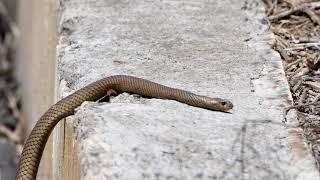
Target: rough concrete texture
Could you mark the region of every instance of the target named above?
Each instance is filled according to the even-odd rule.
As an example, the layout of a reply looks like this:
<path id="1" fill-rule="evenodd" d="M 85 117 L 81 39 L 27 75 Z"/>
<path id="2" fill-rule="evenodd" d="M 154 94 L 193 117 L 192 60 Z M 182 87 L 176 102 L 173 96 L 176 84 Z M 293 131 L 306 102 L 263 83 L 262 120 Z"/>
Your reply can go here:
<path id="1" fill-rule="evenodd" d="M 145 78 L 166 85 L 191 91 L 203 95 L 231 99 L 235 106 L 231 113 L 221 113 L 193 107 L 173 101 L 154 99 L 144 99 L 125 94 L 112 99 L 110 103 L 85 103 L 77 111 L 76 115 L 67 121 L 74 124 L 76 140 L 79 144 L 79 157 L 81 157 L 82 175 L 85 179 L 244 179 L 318 179 L 319 177 L 313 161 L 298 134 L 290 135 L 294 119 L 287 123 L 283 123 L 283 107 L 291 105 L 290 95 L 283 71 L 279 55 L 269 48 L 273 40 L 262 20 L 263 5 L 254 0 L 244 1 L 233 0 L 219 1 L 200 0 L 196 1 L 164 0 L 97 0 L 93 1 L 81 0 L 63 0 L 61 14 L 58 73 L 61 81 L 65 81 L 70 91 L 62 93 L 67 94 L 91 82 L 109 75 L 126 74 Z"/>

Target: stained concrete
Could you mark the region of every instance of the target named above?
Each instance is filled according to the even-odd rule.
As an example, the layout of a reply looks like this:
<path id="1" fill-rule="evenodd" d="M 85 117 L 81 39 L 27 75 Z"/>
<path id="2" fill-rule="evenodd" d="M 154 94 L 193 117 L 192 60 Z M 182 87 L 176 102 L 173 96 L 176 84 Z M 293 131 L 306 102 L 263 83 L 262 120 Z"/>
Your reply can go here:
<path id="1" fill-rule="evenodd" d="M 64 90 L 61 94 L 66 95 L 79 88 L 103 77 L 118 74 L 132 75 L 148 79 L 166 85 L 191 91 L 198 94 L 229 99 L 234 103 L 234 109 L 229 113 L 216 112 L 189 106 L 175 101 L 141 98 L 126 94 L 111 99 L 111 103 L 85 102 L 77 111 L 75 115 L 66 121 L 73 125 L 82 178 L 87 179 L 270 179 L 320 179 L 313 160 L 301 137 L 300 129 L 294 127 L 295 117 L 284 123 L 283 108 L 290 105 L 292 101 L 282 67 L 280 56 L 271 49 L 273 37 L 268 30 L 263 14 L 263 5 L 258 1 L 250 0 L 246 1 L 242 0 L 211 1 L 203 0 L 194 1 L 166 0 L 98 0 L 94 1 L 80 0 L 63 0 L 61 4 L 60 39 L 58 50 L 58 74 Z"/>

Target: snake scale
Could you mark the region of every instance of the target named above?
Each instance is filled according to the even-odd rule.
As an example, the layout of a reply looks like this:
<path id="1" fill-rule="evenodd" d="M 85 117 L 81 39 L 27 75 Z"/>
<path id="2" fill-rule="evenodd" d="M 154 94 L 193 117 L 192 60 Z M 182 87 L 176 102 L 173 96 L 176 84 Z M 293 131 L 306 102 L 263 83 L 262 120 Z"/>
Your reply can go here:
<path id="1" fill-rule="evenodd" d="M 117 92 L 125 92 L 138 94 L 143 96 L 164 99 L 175 100 L 189 105 L 212 110 L 225 112 L 233 108 L 233 104 L 228 100 L 197 95 L 190 92 L 165 86 L 143 79 L 135 77 L 123 75 L 117 75 L 104 78 L 86 86 L 64 98 L 49 108 L 40 119 L 39 119 L 25 143 L 20 159 L 16 176 L 16 180 L 32 180 L 36 179 L 38 168 L 44 148 L 48 138 L 56 124 L 62 119 L 66 117 L 74 114 L 74 109 L 81 105 L 85 101 L 95 101 L 106 95 L 108 90 L 113 90 Z"/>

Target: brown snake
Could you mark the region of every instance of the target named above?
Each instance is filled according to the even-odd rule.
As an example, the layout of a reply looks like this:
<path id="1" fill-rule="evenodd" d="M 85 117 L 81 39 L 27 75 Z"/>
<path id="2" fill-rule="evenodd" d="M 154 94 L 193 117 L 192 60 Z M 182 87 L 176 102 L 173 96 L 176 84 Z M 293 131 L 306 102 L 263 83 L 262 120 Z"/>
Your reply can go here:
<path id="1" fill-rule="evenodd" d="M 21 155 L 16 178 L 18 180 L 35 180 L 42 154 L 48 138 L 56 124 L 62 119 L 66 117 L 74 114 L 74 109 L 81 105 L 85 101 L 95 101 L 106 95 L 108 90 L 114 90 L 117 92 L 124 92 L 133 93 L 148 97 L 174 100 L 194 106 L 217 111 L 223 111 L 225 112 L 233 108 L 233 104 L 230 101 L 218 98 L 213 98 L 197 95 L 190 92 L 161 85 L 147 80 L 125 75 L 118 75 L 114 76 L 111 76 L 97 81 L 83 88 L 64 98 L 55 104 L 39 119 L 28 138 L 25 144 Z"/>

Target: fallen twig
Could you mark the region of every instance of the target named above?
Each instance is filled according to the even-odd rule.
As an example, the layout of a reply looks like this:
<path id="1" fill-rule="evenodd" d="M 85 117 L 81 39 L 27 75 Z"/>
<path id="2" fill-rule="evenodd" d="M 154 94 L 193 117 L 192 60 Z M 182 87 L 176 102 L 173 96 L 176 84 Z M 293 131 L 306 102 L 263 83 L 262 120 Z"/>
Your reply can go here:
<path id="1" fill-rule="evenodd" d="M 292 60 L 289 56 L 285 50 L 279 50 L 279 52 L 282 58 L 287 62 L 291 62 Z"/>
<path id="2" fill-rule="evenodd" d="M 268 16 L 274 12 L 277 6 L 278 2 L 278 0 L 276 0 L 273 2 L 267 1 L 268 4 L 269 2 L 269 8 L 266 14 L 268 15 L 266 16 Z"/>
<path id="3" fill-rule="evenodd" d="M 308 82 L 304 82 L 304 84 L 310 86 L 312 88 L 318 90 L 316 91 L 320 91 L 320 84 L 319 83 L 307 81 Z"/>
<path id="4" fill-rule="evenodd" d="M 309 89 L 306 88 L 306 90 L 305 88 L 300 96 L 299 101 L 298 99 L 298 104 L 302 104 L 305 99 L 306 99 L 307 93 Z"/>
<path id="5" fill-rule="evenodd" d="M 297 60 L 291 63 L 287 64 L 287 67 L 286 65 L 285 70 L 290 70 L 291 67 L 303 61 L 303 59 L 297 59 Z"/>
<path id="6" fill-rule="evenodd" d="M 307 14 L 313 22 L 314 23 L 320 25 L 320 20 L 318 16 L 313 12 L 314 11 L 308 8 L 305 9 L 303 9 L 303 12 Z"/>
<path id="7" fill-rule="evenodd" d="M 299 12 L 299 11 L 307 14 L 313 22 L 318 24 L 319 25 L 320 25 L 320 21 L 318 17 L 311 11 L 317 8 L 320 8 L 320 2 L 312 2 L 310 3 L 305 3 L 298 6 L 293 7 L 293 8 L 286 11 L 281 12 L 275 15 L 272 15 L 267 18 L 271 21 L 275 21 L 290 15 L 294 13 Z"/>

